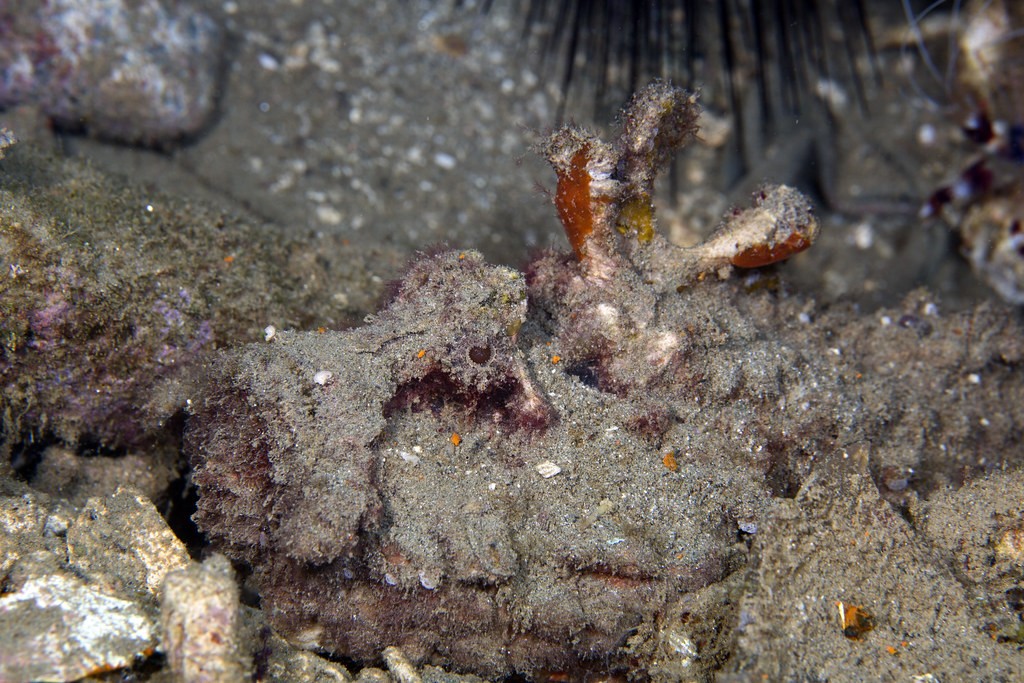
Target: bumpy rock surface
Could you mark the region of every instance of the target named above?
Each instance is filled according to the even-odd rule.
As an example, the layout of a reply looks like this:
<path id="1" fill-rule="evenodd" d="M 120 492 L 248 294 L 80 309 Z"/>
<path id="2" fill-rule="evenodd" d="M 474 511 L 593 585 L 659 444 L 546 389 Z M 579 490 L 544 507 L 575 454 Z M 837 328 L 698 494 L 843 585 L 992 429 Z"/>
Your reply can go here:
<path id="1" fill-rule="evenodd" d="M 918 494 L 971 474 L 1020 461 L 1017 408 L 1023 395 L 1021 327 L 1004 312 L 984 306 L 965 314 L 945 315 L 923 293 L 867 318 L 843 308 L 826 310 L 788 294 L 771 278 L 696 283 L 680 292 L 658 293 L 629 268 L 601 284 L 564 256 L 543 256 L 529 269 L 529 310 L 522 276 L 484 263 L 475 252 L 450 252 L 418 261 L 390 304 L 364 328 L 344 333 L 282 334 L 223 356 L 190 423 L 187 442 L 201 496 L 197 521 L 218 548 L 251 564 L 271 622 L 292 641 L 368 662 L 396 643 L 416 662 L 434 662 L 492 677 L 519 671 L 629 669 L 667 678 L 721 668 L 733 643 L 750 538 L 786 499 L 794 497 L 819 462 L 836 461 L 854 444 L 875 444 L 867 469 L 896 505 L 912 508 Z"/>
<path id="2" fill-rule="evenodd" d="M 331 253 L 330 240 L 317 241 L 300 234 L 286 240 L 255 222 L 171 199 L 165 194 L 139 187 L 128 188 L 79 162 L 55 160 L 19 144 L 3 159 L 0 203 L 0 443 L 4 453 L 25 443 L 55 440 L 73 448 L 134 449 L 168 438 L 165 428 L 187 400 L 190 368 L 218 345 L 263 338 L 266 326 L 345 326 L 373 300 L 372 287 L 355 286 L 365 293 L 348 298 L 353 309 L 340 306 L 334 297 L 346 297 L 353 275 L 356 280 L 365 256 L 352 247 Z"/>
<path id="3" fill-rule="evenodd" d="M 162 586 L 161 597 L 162 647 L 176 681 L 183 683 L 227 683 L 246 679 L 251 667 L 240 647 L 241 618 L 238 587 L 230 564 L 224 556 L 215 554 L 200 565 L 194 564 L 168 574 Z"/>
<path id="4" fill-rule="evenodd" d="M 0 480 L 0 572 L 4 585 L 0 609 L 0 681 L 55 681 L 74 680 L 128 666 L 153 653 L 160 643 L 156 614 L 159 588 L 168 572 L 188 566 L 188 556 L 183 545 L 173 534 L 150 502 L 133 490 L 121 489 L 109 497 L 91 499 L 79 512 L 66 503 L 28 492 L 23 486 Z"/>

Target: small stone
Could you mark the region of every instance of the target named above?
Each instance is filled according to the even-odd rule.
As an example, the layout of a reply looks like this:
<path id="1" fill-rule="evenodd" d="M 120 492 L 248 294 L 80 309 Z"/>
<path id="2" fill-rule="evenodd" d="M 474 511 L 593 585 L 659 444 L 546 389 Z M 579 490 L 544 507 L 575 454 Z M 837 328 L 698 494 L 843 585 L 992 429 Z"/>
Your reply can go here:
<path id="1" fill-rule="evenodd" d="M 228 683 L 247 679 L 250 664 L 241 651 L 239 640 L 240 617 L 239 606 L 239 592 L 230 563 L 224 556 L 215 553 L 201 565 L 193 563 L 186 568 L 168 574 L 164 582 L 161 603 L 163 634 L 163 648 L 176 680 L 185 683 Z"/>
<path id="2" fill-rule="evenodd" d="M 447 153 L 439 152 L 434 155 L 434 163 L 441 168 L 446 170 L 450 170 L 454 169 L 456 165 L 456 161 L 455 157 Z"/>
<path id="3" fill-rule="evenodd" d="M 386 648 L 383 653 L 383 657 L 390 673 L 400 683 L 422 683 L 422 679 L 414 667 L 405 655 L 398 647 L 391 646 Z"/>
<path id="4" fill-rule="evenodd" d="M 1024 527 L 1016 527 L 1005 530 L 999 537 L 994 546 L 995 556 L 997 562 L 1008 562 L 1015 565 L 1020 565 L 1024 566 Z"/>
<path id="5" fill-rule="evenodd" d="M 54 0 L 44 3 L 5 3 L 0 45 L 0 107 L 34 103 L 58 125 L 88 129 L 93 135 L 125 142 L 149 144 L 171 141 L 199 132 L 213 114 L 220 82 L 220 67 L 224 50 L 224 32 L 213 18 L 188 3 L 153 0 Z"/>
<path id="6" fill-rule="evenodd" d="M 14 133 L 7 128 L 0 126 L 0 159 L 3 159 L 5 155 L 5 150 L 14 145 L 18 141 Z"/>

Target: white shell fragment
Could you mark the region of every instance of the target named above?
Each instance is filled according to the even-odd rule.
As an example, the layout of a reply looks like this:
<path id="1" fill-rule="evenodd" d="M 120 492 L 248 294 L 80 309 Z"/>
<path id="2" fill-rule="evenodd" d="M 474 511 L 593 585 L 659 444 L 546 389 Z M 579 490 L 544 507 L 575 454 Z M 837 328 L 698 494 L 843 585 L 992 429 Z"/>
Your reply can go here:
<path id="1" fill-rule="evenodd" d="M 323 386 L 327 384 L 331 380 L 333 376 L 333 372 L 326 370 L 320 370 L 314 374 L 313 380 L 317 384 Z"/>
<path id="2" fill-rule="evenodd" d="M 557 475 L 561 472 L 561 468 L 552 461 L 547 460 L 537 464 L 535 467 L 536 471 L 545 479 L 553 477 Z"/>

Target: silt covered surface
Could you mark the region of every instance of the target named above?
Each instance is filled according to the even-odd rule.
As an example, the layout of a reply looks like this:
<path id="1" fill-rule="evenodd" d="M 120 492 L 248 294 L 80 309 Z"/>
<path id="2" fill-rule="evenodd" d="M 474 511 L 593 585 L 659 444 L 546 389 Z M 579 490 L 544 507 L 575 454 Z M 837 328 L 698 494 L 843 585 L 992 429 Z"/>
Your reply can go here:
<path id="1" fill-rule="evenodd" d="M 200 491 L 199 523 L 215 545 L 249 563 L 272 624 L 301 645 L 370 661 L 389 643 L 399 643 L 412 658 L 490 677 L 519 673 L 613 671 L 657 678 L 749 670 L 786 678 L 819 671 L 835 658 L 863 663 L 864 649 L 912 648 L 914 663 L 954 667 L 948 639 L 975 653 L 995 678 L 1022 665 L 1017 646 L 996 640 L 985 624 L 1011 629 L 1015 616 L 995 593 L 984 606 L 968 599 L 978 586 L 960 580 L 918 526 L 925 520 L 923 495 L 1019 464 L 1019 420 L 1006 408 L 1020 403 L 1020 328 L 1007 311 L 986 304 L 965 313 L 944 314 L 923 291 L 866 318 L 841 307 L 821 308 L 767 277 L 702 282 L 661 296 L 637 287 L 589 288 L 604 297 L 607 345 L 586 349 L 567 297 L 556 293 L 583 281 L 578 266 L 555 254 L 536 261 L 528 279 L 529 308 L 521 306 L 523 286 L 508 269 L 484 265 L 473 252 L 447 252 L 419 260 L 395 301 L 365 326 L 348 332 L 289 334 L 233 351 L 211 369 L 213 380 L 190 423 L 188 442 Z M 847 637 L 836 614 L 835 601 L 855 602 L 874 616 L 878 626 L 857 640 Z M 928 601 L 958 614 L 950 621 L 928 619 Z M 650 307 L 651 314 L 639 325 L 625 313 Z M 789 645 L 794 636 L 806 639 L 794 660 Z M 523 318 L 513 338 L 506 322 Z M 473 317 L 501 322 L 478 328 Z"/>
<path id="2" fill-rule="evenodd" d="M 532 245 L 562 243 L 550 204 L 531 187 L 554 182 L 527 151 L 527 139 L 552 122 L 552 89 L 514 47 L 522 41 L 506 8 L 482 23 L 473 12 L 444 14 L 427 2 L 397 13 L 391 3 L 311 2 L 274 7 L 225 2 L 223 22 L 233 40 L 221 106 L 206 135 L 164 155 L 65 136 L 61 143 L 152 186 L 114 178 L 78 162 L 35 158 L 51 139 L 44 110 L 34 114 L 42 141 L 23 141 L 3 159 L 3 442 L 33 486 L 82 507 L 85 521 L 121 483 L 138 484 L 150 498 L 174 498 L 187 464 L 179 446 L 185 420 L 208 546 L 228 553 L 248 578 L 246 615 L 273 625 L 231 635 L 258 679 L 313 681 L 341 659 L 371 681 L 398 644 L 413 662 L 498 677 L 512 670 L 555 680 L 602 675 L 661 680 L 954 679 L 1016 680 L 1022 669 L 1020 314 L 974 288 L 941 227 L 910 219 L 928 193 L 953 179 L 977 149 L 964 147 L 957 122 L 891 78 L 907 53 L 898 40 L 879 47 L 887 77 L 865 122 L 838 105 L 811 161 L 804 117 L 747 179 L 754 184 L 814 172 L 837 212 L 822 213 L 823 237 L 804 257 L 767 271 L 664 287 L 619 262 L 615 276 L 598 285 L 567 255 L 524 256 Z M 24 605 L 22 586 L 59 586 L 69 563 L 60 519 L 8 479 L 1 507 L 4 535 L 4 598 Z M 690 243 L 747 191 L 726 199 L 717 182 L 721 157 L 709 131 L 682 164 L 681 206 L 665 211 L 675 243 Z M 338 331 L 374 309 L 381 283 L 411 251 L 443 238 L 458 249 L 416 259 L 384 310 L 356 330 Z M 139 542 L 124 530 L 90 540 L 98 558 L 112 542 L 131 549 Z M 111 560 L 99 579 L 130 587 L 133 573 Z M 156 652 L 130 675 L 170 677 Z M 843 621 L 856 613 L 870 615 L 871 629 Z M 156 617 L 152 601 L 119 593 Z"/>

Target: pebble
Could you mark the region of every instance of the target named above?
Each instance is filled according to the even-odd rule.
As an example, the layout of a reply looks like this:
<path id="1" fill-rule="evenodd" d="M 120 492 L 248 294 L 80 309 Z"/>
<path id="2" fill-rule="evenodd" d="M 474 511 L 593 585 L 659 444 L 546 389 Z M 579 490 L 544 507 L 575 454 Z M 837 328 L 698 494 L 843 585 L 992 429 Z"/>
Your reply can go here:
<path id="1" fill-rule="evenodd" d="M 86 676 L 131 665 L 135 657 L 152 650 L 157 644 L 155 624 L 137 603 L 115 597 L 103 590 L 68 575 L 52 574 L 30 578 L 17 590 L 0 598 L 0 633 L 4 634 L 0 665 L 0 681 L 29 680 L 63 681 L 80 679 Z"/>
<path id="2" fill-rule="evenodd" d="M 214 111 L 224 40 L 219 24 L 187 2 L 161 2 L 157 0 L 56 0 L 40 3 L 0 0 L 0 109 L 33 103 L 58 126 L 74 130 L 84 129 L 100 138 L 155 146 L 197 133 L 209 122 Z"/>
<path id="3" fill-rule="evenodd" d="M 194 563 L 186 568 L 169 573 L 164 581 L 161 602 L 162 623 L 163 629 L 162 646 L 176 681 L 183 683 L 225 683 L 248 680 L 251 663 L 243 653 L 240 643 L 240 618 L 239 591 L 230 562 L 222 555 L 214 554 L 201 564 Z"/>

